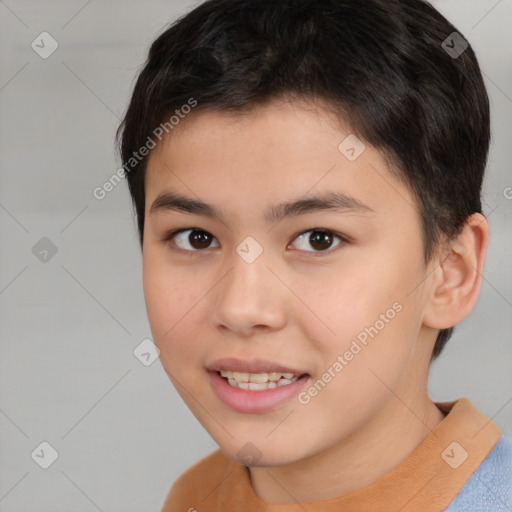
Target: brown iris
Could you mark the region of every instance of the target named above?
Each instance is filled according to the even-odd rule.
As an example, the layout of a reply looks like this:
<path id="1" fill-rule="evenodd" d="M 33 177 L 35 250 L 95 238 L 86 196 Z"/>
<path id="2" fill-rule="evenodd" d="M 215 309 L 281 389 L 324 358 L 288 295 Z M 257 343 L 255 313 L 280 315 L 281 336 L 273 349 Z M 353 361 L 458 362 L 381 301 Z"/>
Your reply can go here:
<path id="1" fill-rule="evenodd" d="M 320 251 L 327 249 L 332 245 L 333 239 L 331 232 L 325 231 L 316 230 L 311 232 L 313 233 L 309 236 L 309 241 L 312 247 Z"/>
<path id="2" fill-rule="evenodd" d="M 204 231 L 196 230 L 192 230 L 189 236 L 189 244 L 196 249 L 203 249 L 208 248 L 211 243 L 212 239 L 212 235 Z"/>

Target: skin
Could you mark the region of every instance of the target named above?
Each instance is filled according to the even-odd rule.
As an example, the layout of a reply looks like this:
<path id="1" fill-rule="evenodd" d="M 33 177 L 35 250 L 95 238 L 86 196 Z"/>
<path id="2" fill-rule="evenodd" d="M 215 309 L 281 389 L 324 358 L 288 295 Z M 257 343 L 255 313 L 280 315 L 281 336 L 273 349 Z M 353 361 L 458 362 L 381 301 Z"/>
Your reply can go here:
<path id="1" fill-rule="evenodd" d="M 237 453 L 249 441 L 257 447 L 262 456 L 249 470 L 254 491 L 264 501 L 275 504 L 306 503 L 340 496 L 372 483 L 405 459 L 444 418 L 426 392 L 430 358 L 438 330 L 458 323 L 470 312 L 478 297 L 488 229 L 484 216 L 473 214 L 460 236 L 450 244 L 443 244 L 428 265 L 424 261 L 420 221 L 412 192 L 388 168 L 381 154 L 370 146 L 352 163 L 337 148 L 350 132 L 320 105 L 275 100 L 242 116 L 203 110 L 192 113 L 150 154 L 146 174 L 146 211 L 143 250 L 144 291 L 150 327 L 164 368 L 188 407 L 227 455 L 240 463 Z M 304 390 L 321 377 L 365 327 L 371 326 L 396 302 L 403 308 L 306 406 L 293 398 L 270 412 L 249 414 L 232 411 L 214 393 L 205 367 L 217 358 L 231 356 L 243 359 L 262 358 L 307 371 L 311 377 Z M 334 190 L 350 195 L 371 208 L 373 212 L 321 211 L 284 219 L 274 226 L 265 222 L 263 212 L 268 205 Z M 225 221 L 175 211 L 148 211 L 156 196 L 167 190 L 215 205 L 223 210 Z M 213 237 L 209 248 L 191 244 L 188 231 L 181 241 L 163 239 L 168 232 L 189 228 L 202 229 Z M 322 250 L 308 242 L 309 232 L 321 228 L 345 235 L 347 244 L 334 237 L 331 247 Z M 263 253 L 250 265 L 237 254 L 236 247 L 249 235 L 263 247 Z M 308 232 L 302 241 L 296 235 Z"/>

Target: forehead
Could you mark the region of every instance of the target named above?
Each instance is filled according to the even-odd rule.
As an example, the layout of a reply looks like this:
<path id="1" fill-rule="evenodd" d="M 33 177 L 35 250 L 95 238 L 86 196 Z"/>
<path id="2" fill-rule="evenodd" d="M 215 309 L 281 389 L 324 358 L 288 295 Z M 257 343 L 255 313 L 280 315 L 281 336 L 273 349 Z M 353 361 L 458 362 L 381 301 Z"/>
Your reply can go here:
<path id="1" fill-rule="evenodd" d="M 409 190 L 390 169 L 387 162 L 377 150 L 352 134 L 350 128 L 329 110 L 318 106 L 299 102 L 273 102 L 242 113 L 229 113 L 210 110 L 198 110 L 183 120 L 150 154 L 145 176 L 147 213 L 162 191 L 174 192 L 211 203 L 229 215 L 246 214 L 257 210 L 261 218 L 269 216 L 269 205 L 280 203 L 289 199 L 333 192 L 340 193 L 382 213 L 415 214 L 415 202 Z"/>

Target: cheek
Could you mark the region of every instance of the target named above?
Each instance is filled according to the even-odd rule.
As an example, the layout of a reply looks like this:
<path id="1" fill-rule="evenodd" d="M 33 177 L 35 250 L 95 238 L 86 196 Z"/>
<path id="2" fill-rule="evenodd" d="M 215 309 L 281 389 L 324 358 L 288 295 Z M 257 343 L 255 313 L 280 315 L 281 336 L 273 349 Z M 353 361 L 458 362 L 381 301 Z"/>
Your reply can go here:
<path id="1" fill-rule="evenodd" d="M 310 331 L 308 338 L 312 340 L 319 339 L 325 340 L 327 349 L 330 344 L 335 351 L 347 350 L 351 340 L 361 334 L 363 339 L 365 329 L 379 322 L 380 328 L 380 315 L 391 309 L 389 316 L 394 316 L 393 305 L 401 294 L 393 279 L 379 279 L 376 267 L 347 265 L 345 269 L 326 275 L 307 278 L 304 273 L 296 283 L 297 296 L 305 298 L 305 302 L 310 310 L 308 314 L 309 321 L 305 323 L 303 318 L 301 324 L 307 326 Z"/>
<path id="2" fill-rule="evenodd" d="M 411 329 L 406 318 L 406 308 L 400 303 L 384 300 L 376 288 L 364 294 L 365 300 L 357 301 L 358 290 L 354 289 L 352 294 L 348 288 L 345 294 L 339 298 L 339 294 L 325 295 L 323 300 L 332 301 L 330 323 L 335 334 L 329 333 L 320 323 L 315 321 L 315 328 L 308 333 L 308 338 L 315 341 L 317 354 L 314 379 L 301 398 L 299 410 L 305 413 L 303 427 L 299 427 L 305 436 L 311 429 L 311 421 L 316 427 L 315 437 L 320 444 L 339 436 L 346 437 L 368 422 L 378 413 L 392 396 L 389 389 L 397 389 L 407 369 L 413 349 Z M 327 422 L 318 418 L 328 418 Z"/>
<path id="3" fill-rule="evenodd" d="M 198 336 L 191 335 L 200 323 L 198 319 L 203 313 L 201 298 L 206 294 L 202 290 L 200 281 L 196 279 L 184 278 L 183 273 L 179 273 L 171 269 L 167 265 L 159 264 L 158 259 L 145 255 L 143 280 L 144 292 L 147 314 L 154 342 L 160 351 L 160 358 L 166 370 L 178 370 L 185 362 L 188 368 L 198 364 L 197 355 L 201 353 L 199 348 L 206 342 Z"/>
<path id="4" fill-rule="evenodd" d="M 299 289 L 301 294 L 308 299 L 307 305 L 316 315 L 308 314 L 309 321 L 300 323 L 306 331 L 305 336 L 313 344 L 320 357 L 315 368 L 318 376 L 330 369 L 336 374 L 334 388 L 339 388 L 337 392 L 350 388 L 352 399 L 347 397 L 347 407 L 362 397 L 363 392 L 378 393 L 386 390 L 378 376 L 391 385 L 397 380 L 404 370 L 414 348 L 412 341 L 416 339 L 421 317 L 411 283 L 420 277 L 417 269 L 405 268 L 395 255 L 393 266 L 384 257 L 378 261 L 359 261 L 347 266 L 347 270 L 342 270 L 318 281 L 303 281 Z M 343 357 L 343 370 L 332 369 L 338 360 L 338 355 Z"/>

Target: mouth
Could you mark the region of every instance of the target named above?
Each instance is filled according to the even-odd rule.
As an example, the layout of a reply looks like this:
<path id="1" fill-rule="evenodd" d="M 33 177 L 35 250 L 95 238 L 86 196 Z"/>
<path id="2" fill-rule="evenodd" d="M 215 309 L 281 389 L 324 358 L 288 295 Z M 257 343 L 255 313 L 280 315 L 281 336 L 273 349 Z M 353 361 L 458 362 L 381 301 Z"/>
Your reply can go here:
<path id="1" fill-rule="evenodd" d="M 257 373 L 239 372 L 227 370 L 221 370 L 217 373 L 228 382 L 231 387 L 247 390 L 256 391 L 271 389 L 281 386 L 284 386 L 292 384 L 307 374 L 302 374 L 300 375 L 292 373 L 271 372 Z"/>
<path id="2" fill-rule="evenodd" d="M 277 408 L 292 400 L 305 386 L 311 377 L 307 372 L 264 361 L 246 362 L 230 358 L 219 360 L 207 368 L 213 390 L 219 399 L 232 410 L 243 413 L 259 413 L 268 412 Z"/>

